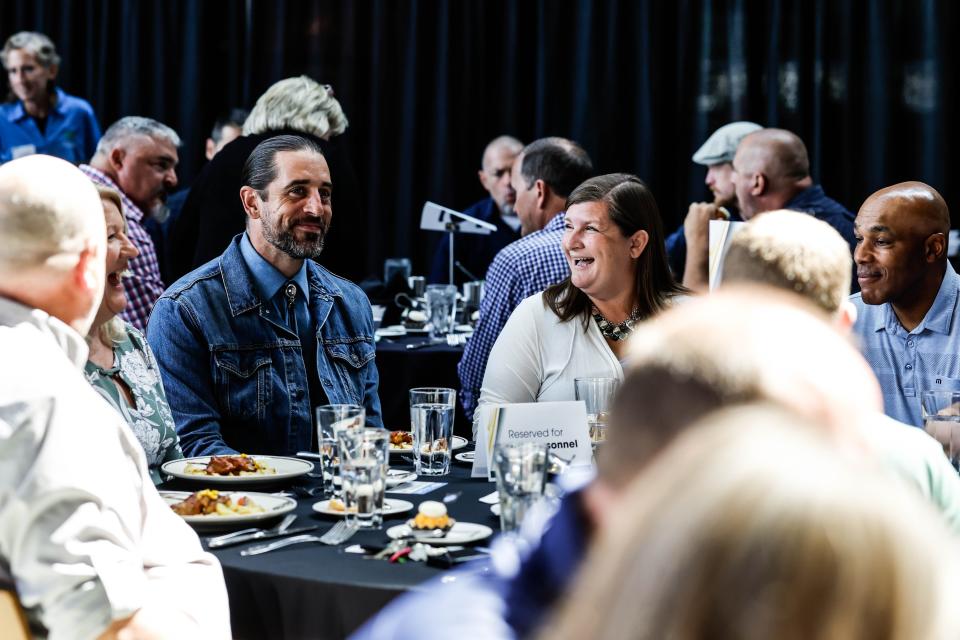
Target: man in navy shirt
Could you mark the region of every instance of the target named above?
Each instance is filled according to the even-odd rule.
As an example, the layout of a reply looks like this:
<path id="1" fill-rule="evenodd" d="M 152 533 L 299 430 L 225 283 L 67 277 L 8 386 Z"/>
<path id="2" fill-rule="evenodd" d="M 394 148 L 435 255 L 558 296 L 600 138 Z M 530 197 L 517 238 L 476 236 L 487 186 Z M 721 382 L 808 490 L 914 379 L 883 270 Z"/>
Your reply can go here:
<path id="1" fill-rule="evenodd" d="M 814 183 L 810 174 L 807 150 L 802 140 L 794 133 L 781 129 L 768 128 L 749 134 L 741 140 L 733 161 L 733 179 L 738 207 L 742 218 L 748 221 L 760 213 L 782 209 L 787 209 L 807 213 L 826 222 L 838 231 L 848 244 L 852 253 L 855 247 L 853 228 L 854 215 L 842 205 L 825 194 L 821 186 Z M 708 251 L 708 234 L 704 231 L 695 237 L 688 237 L 688 255 L 692 253 L 700 256 L 699 267 L 692 270 L 689 257 L 683 283 L 693 289 L 705 289 L 708 281 L 707 259 Z M 855 279 L 850 286 L 852 291 L 858 290 Z"/>
<path id="2" fill-rule="evenodd" d="M 523 144 L 513 137 L 504 135 L 492 140 L 485 148 L 478 176 L 481 184 L 490 196 L 464 209 L 463 214 L 494 224 L 498 229 L 486 235 L 472 234 L 461 234 L 456 236 L 454 246 L 454 257 L 473 277 L 468 276 L 462 269 L 454 269 L 455 284 L 474 279 L 485 279 L 488 266 L 499 251 L 512 242 L 520 238 L 520 220 L 514 209 L 516 194 L 511 184 L 511 170 L 514 160 L 523 148 Z M 433 259 L 428 279 L 432 283 L 449 283 L 449 242 L 445 233 L 438 243 Z"/>

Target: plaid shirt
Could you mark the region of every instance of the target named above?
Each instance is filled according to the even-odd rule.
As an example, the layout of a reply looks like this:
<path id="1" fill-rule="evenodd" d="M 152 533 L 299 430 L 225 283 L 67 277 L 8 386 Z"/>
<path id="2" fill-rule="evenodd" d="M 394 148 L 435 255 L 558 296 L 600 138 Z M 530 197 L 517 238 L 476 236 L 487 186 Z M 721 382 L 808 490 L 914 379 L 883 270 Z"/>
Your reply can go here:
<path id="1" fill-rule="evenodd" d="M 487 272 L 484 296 L 481 303 L 479 319 L 474 334 L 466 345 L 458 370 L 461 386 L 460 397 L 467 417 L 470 421 L 479 397 L 486 365 L 493 345 L 513 311 L 523 299 L 542 291 L 549 286 L 562 281 L 570 275 L 569 267 L 561 247 L 561 242 L 564 230 L 564 217 L 562 212 L 551 219 L 545 227 L 508 245 L 496 255 Z"/>
<path id="2" fill-rule="evenodd" d="M 123 212 L 128 224 L 128 236 L 133 245 L 138 249 L 139 255 L 128 263 L 132 276 L 123 279 L 128 304 L 121 316 L 140 331 L 145 332 L 148 319 L 155 303 L 165 290 L 161 277 L 155 248 L 151 238 L 142 225 L 144 214 L 112 179 L 102 172 L 88 165 L 82 164 L 79 168 L 95 183 L 116 190 L 120 195 L 123 207 Z"/>

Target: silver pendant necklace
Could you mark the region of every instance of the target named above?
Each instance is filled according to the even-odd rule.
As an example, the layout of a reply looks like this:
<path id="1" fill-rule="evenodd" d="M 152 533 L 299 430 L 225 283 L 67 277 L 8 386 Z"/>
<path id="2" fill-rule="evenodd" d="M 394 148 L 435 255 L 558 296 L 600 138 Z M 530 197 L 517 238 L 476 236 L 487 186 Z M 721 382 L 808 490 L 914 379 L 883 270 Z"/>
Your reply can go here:
<path id="1" fill-rule="evenodd" d="M 606 338 L 613 341 L 621 341 L 627 339 L 633 331 L 635 324 L 640 320 L 640 312 L 639 307 L 635 307 L 630 316 L 624 321 L 620 323 L 614 323 L 606 319 L 600 312 L 594 304 L 592 307 L 592 315 L 602 335 Z"/>

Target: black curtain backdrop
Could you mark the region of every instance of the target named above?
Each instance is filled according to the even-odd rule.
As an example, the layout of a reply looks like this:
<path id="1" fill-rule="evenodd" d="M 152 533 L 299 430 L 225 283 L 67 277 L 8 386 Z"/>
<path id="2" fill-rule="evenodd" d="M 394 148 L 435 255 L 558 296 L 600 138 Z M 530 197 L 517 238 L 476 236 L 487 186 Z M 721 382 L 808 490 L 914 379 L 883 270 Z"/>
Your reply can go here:
<path id="1" fill-rule="evenodd" d="M 437 236 L 417 230 L 420 208 L 427 199 L 461 209 L 484 195 L 475 177 L 484 143 L 503 132 L 527 142 L 546 135 L 563 135 L 583 143 L 601 172 L 629 171 L 648 181 L 656 196 L 668 231 L 680 223 L 689 201 L 705 199 L 704 172 L 689 157 L 711 131 L 732 120 L 747 119 L 796 131 L 808 144 L 814 178 L 853 212 L 875 189 L 905 179 L 920 179 L 937 187 L 957 212 L 957 187 L 946 181 L 958 164 L 950 150 L 960 139 L 950 113 L 958 108 L 954 41 L 960 7 L 950 0 L 858 1 L 798 0 L 791 1 L 485 0 L 206 0 L 1 0 L 0 38 L 25 29 L 44 31 L 54 39 L 62 55 L 60 86 L 92 103 L 104 128 L 122 115 L 149 115 L 174 127 L 182 136 L 180 179 L 187 184 L 203 163 L 203 142 L 216 115 L 231 106 L 251 107 L 260 93 L 278 79 L 302 73 L 332 85 L 351 123 L 343 141 L 365 188 L 367 235 L 356 239 L 358 257 L 376 274 L 385 257 L 409 255 L 421 273 Z"/>

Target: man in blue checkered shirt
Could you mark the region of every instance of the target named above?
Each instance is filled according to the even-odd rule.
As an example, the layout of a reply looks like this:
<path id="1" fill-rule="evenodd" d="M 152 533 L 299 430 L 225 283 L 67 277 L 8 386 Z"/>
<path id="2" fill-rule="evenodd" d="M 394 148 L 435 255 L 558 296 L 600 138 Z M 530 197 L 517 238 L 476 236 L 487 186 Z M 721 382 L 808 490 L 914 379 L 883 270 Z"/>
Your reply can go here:
<path id="1" fill-rule="evenodd" d="M 593 166 L 588 154 L 575 142 L 559 137 L 548 137 L 527 145 L 514 161 L 510 180 L 516 193 L 515 210 L 521 221 L 521 238 L 507 246 L 497 254 L 487 272 L 484 297 L 481 303 L 479 320 L 473 336 L 467 344 L 458 368 L 461 385 L 460 398 L 467 416 L 471 421 L 477 403 L 489 354 L 500 332 L 514 310 L 522 300 L 569 276 L 569 268 L 560 245 L 563 232 L 563 211 L 567 197 L 574 188 L 593 174 Z"/>

